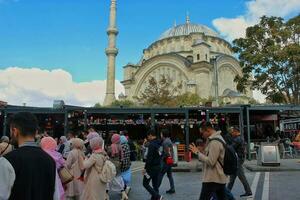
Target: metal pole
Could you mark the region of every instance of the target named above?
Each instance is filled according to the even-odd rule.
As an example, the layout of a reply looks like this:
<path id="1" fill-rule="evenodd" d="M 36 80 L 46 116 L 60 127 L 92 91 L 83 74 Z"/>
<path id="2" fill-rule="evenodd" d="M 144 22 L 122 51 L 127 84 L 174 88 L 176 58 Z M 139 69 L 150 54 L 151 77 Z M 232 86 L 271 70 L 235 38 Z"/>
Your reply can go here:
<path id="1" fill-rule="evenodd" d="M 250 147 L 250 120 L 249 111 L 249 107 L 246 107 L 246 117 L 247 123 L 246 121 L 247 125 L 247 142 L 248 156 L 248 160 L 251 160 Z"/>
<path id="2" fill-rule="evenodd" d="M 217 105 L 218 107 L 219 105 L 219 98 L 218 83 L 218 71 L 217 66 L 218 68 L 217 63 L 218 57 L 214 58 L 213 62 L 214 66 L 215 84 L 215 98 Z"/>
<path id="3" fill-rule="evenodd" d="M 65 111 L 64 125 L 64 135 L 67 136 L 68 128 L 68 111 Z"/>
<path id="4" fill-rule="evenodd" d="M 6 111 L 4 111 L 4 115 L 3 128 L 3 136 L 7 136 L 10 134 L 7 134 L 7 115 Z"/>
<path id="5" fill-rule="evenodd" d="M 239 120 L 239 124 L 240 132 L 243 138 L 244 138 L 244 121 L 243 112 L 243 108 L 240 109 Z"/>
<path id="6" fill-rule="evenodd" d="M 186 145 L 185 144 L 186 149 L 185 147 L 186 157 L 186 161 L 189 161 L 189 112 L 187 109 L 185 112 L 185 121 L 186 119 L 185 126 L 185 141 L 186 139 L 185 143 Z"/>
<path id="7" fill-rule="evenodd" d="M 206 110 L 206 122 L 209 122 L 210 120 L 209 114 L 209 110 Z"/>
<path id="8" fill-rule="evenodd" d="M 154 111 L 151 111 L 151 129 L 154 129 L 155 127 L 155 115 Z"/>
<path id="9" fill-rule="evenodd" d="M 87 110 L 84 110 L 84 129 L 86 132 L 87 128 Z"/>

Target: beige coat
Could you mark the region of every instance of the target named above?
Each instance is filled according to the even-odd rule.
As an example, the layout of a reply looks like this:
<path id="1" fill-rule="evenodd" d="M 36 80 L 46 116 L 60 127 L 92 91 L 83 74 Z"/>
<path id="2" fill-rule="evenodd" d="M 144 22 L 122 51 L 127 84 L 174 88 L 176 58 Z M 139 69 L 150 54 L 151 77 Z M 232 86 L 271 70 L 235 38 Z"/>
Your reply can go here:
<path id="1" fill-rule="evenodd" d="M 0 156 L 2 156 L 12 151 L 13 150 L 13 146 L 12 145 L 5 142 L 1 142 L 3 143 L 0 143 Z"/>
<path id="2" fill-rule="evenodd" d="M 224 162 L 225 149 L 222 143 L 214 140 L 209 142 L 209 139 L 215 138 L 219 138 L 225 142 L 221 135 L 220 136 L 220 132 L 216 132 L 216 133 L 210 136 L 207 143 L 204 154 L 202 153 L 198 153 L 198 156 L 199 160 L 203 162 L 203 182 L 205 183 L 212 182 L 216 183 L 225 184 L 227 183 L 227 177 L 224 173 L 223 169 L 219 161 L 223 164 Z"/>
<path id="3" fill-rule="evenodd" d="M 77 149 L 73 149 L 73 150 L 69 152 L 68 157 L 66 162 L 66 166 L 74 176 L 74 180 L 67 185 L 67 189 L 66 194 L 67 197 L 72 197 L 79 196 L 82 194 L 84 186 L 84 183 L 80 180 L 78 180 L 82 172 L 82 171 L 79 164 L 79 156 L 84 156 L 82 151 L 81 153 L 81 151 Z"/>
<path id="4" fill-rule="evenodd" d="M 84 161 L 83 166 L 86 170 L 85 175 L 85 188 L 83 193 L 82 200 L 105 200 L 106 188 L 106 184 L 100 181 L 98 173 L 101 173 L 104 163 L 105 157 L 103 154 L 97 153 L 93 153 L 90 157 L 90 158 Z"/>

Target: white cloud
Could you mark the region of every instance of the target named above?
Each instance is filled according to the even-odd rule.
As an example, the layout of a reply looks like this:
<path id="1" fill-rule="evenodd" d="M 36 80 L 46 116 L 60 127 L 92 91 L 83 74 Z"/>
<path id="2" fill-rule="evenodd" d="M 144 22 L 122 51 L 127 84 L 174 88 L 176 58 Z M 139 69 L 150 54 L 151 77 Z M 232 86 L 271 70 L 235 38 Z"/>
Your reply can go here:
<path id="1" fill-rule="evenodd" d="M 264 15 L 269 16 L 279 16 L 284 18 L 294 14 L 298 14 L 300 11 L 300 0 L 253 0 L 246 2 L 246 12 L 244 15 L 233 18 L 218 18 L 213 20 L 213 24 L 216 28 L 221 34 L 223 36 L 230 41 L 237 38 L 245 36 L 245 31 L 247 27 L 257 23 L 260 17 Z"/>
<path id="2" fill-rule="evenodd" d="M 16 67 L 11 67 L 0 71 L 0 100 L 6 101 L 10 104 L 21 105 L 24 103 L 29 106 L 52 106 L 54 100 L 58 99 L 64 100 L 66 104 L 85 106 L 92 106 L 98 102 L 103 103 L 105 95 L 106 85 L 106 80 L 96 80 L 89 82 L 82 82 L 78 83 L 73 81 L 71 74 L 61 69 L 56 69 L 51 71 L 34 68 L 27 69 Z M 122 92 L 124 93 L 124 89 L 121 82 L 116 80 L 116 97 Z"/>

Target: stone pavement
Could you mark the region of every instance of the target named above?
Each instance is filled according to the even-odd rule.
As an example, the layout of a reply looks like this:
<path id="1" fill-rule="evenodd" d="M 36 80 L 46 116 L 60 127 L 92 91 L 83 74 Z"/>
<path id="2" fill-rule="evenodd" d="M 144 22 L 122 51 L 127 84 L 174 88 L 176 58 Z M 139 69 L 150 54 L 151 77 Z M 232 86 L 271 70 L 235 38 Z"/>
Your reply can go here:
<path id="1" fill-rule="evenodd" d="M 281 159 L 281 165 L 279 166 L 258 166 L 257 164 L 257 160 L 247 161 L 245 161 L 244 165 L 249 171 L 258 172 L 264 172 L 285 171 L 300 171 L 300 160 L 298 159 Z M 173 167 L 173 172 L 198 172 L 202 171 L 202 163 L 197 160 L 198 159 L 193 159 L 193 160 L 189 162 L 183 161 L 179 161 L 177 167 Z M 138 161 L 137 162 L 133 162 L 133 164 L 132 168 L 135 169 L 139 169 L 143 167 L 145 163 Z"/>

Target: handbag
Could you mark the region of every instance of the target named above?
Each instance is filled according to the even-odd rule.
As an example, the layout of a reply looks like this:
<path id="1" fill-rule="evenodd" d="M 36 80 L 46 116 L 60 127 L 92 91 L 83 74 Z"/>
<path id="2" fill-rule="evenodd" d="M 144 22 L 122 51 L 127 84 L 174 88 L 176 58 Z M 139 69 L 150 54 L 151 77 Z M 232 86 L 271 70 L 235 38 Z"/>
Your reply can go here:
<path id="1" fill-rule="evenodd" d="M 168 158 L 167 156 L 165 160 L 167 165 L 172 166 L 174 165 L 174 161 L 172 157 L 170 156 L 168 156 Z"/>
<path id="2" fill-rule="evenodd" d="M 59 173 L 59 176 L 61 181 L 63 185 L 67 184 L 72 181 L 73 181 L 74 177 L 69 170 L 65 167 L 64 167 L 60 169 L 58 173 Z"/>

